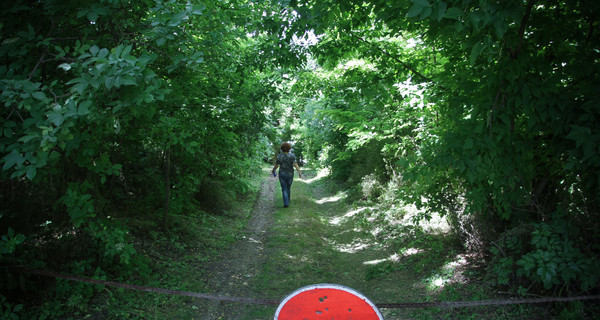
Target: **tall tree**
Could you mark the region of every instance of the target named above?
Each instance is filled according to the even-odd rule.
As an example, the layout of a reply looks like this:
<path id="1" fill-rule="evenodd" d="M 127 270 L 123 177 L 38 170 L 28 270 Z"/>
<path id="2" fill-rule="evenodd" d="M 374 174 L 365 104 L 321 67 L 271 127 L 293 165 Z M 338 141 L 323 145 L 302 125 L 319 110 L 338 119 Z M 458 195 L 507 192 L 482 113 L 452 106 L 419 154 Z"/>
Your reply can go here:
<path id="1" fill-rule="evenodd" d="M 0 3 L 0 84 L 2 88 L 0 116 L 1 199 L 0 230 L 0 258 L 17 264 L 47 266 L 53 269 L 64 269 L 79 273 L 93 273 L 135 268 L 136 253 L 129 241 L 125 227 L 115 221 L 115 215 L 146 214 L 167 226 L 169 213 L 185 214 L 186 204 L 198 201 L 207 208 L 248 190 L 248 178 L 270 145 L 266 136 L 271 134 L 269 111 L 278 95 L 276 85 L 281 80 L 281 67 L 301 63 L 298 53 L 285 44 L 272 49 L 286 17 L 275 13 L 280 9 L 267 3 L 242 0 L 194 2 L 182 1 L 124 1 L 102 0 L 81 2 L 66 0 L 18 1 Z M 70 256 L 52 257 L 52 252 L 62 246 L 70 246 Z M 19 282 L 3 281 L 3 288 L 13 286 Z"/>
<path id="2" fill-rule="evenodd" d="M 427 209 L 447 213 L 469 242 L 493 253 L 491 268 L 500 283 L 517 285 L 526 279 L 543 289 L 560 288 L 563 283 L 571 290 L 588 289 L 598 282 L 597 233 L 593 231 L 600 222 L 597 211 L 600 186 L 598 138 L 598 84 L 599 80 L 597 26 L 599 7 L 594 1 L 556 1 L 541 4 L 534 1 L 414 1 L 289 1 L 298 14 L 295 31 L 314 30 L 321 38 L 312 51 L 322 66 L 337 70 L 343 76 L 335 82 L 335 89 L 323 95 L 322 112 L 341 136 L 328 144 L 338 151 L 335 159 L 344 166 L 366 153 L 373 152 L 371 141 L 380 141 L 374 148 L 384 157 L 388 174 L 403 177 L 397 193 L 404 199 Z M 371 162 L 373 171 L 383 167 Z"/>

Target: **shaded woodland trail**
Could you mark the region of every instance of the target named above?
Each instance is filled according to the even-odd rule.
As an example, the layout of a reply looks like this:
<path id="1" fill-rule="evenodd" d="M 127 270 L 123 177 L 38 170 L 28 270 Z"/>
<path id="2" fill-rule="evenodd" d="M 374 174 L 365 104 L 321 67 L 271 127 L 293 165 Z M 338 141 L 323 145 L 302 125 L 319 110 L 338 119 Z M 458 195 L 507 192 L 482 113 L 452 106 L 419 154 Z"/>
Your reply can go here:
<path id="1" fill-rule="evenodd" d="M 344 285 L 359 291 L 376 303 L 406 301 L 416 302 L 425 299 L 433 293 L 426 288 L 419 271 L 393 266 L 402 258 L 393 250 L 378 243 L 371 233 L 357 229 L 355 219 L 364 208 L 353 209 L 346 206 L 343 201 L 344 195 L 328 187 L 315 172 L 304 169 L 304 179 L 295 178 L 292 188 L 292 202 L 289 208 L 282 208 L 278 178 L 266 177 L 261 184 L 261 190 L 256 200 L 242 240 L 238 241 L 228 252 L 223 253 L 220 259 L 207 265 L 206 280 L 214 294 L 249 298 L 279 300 L 294 290 L 306 285 L 318 283 L 334 283 Z M 202 319 L 271 319 L 276 308 L 242 303 L 225 303 L 206 301 L 196 301 Z M 387 314 L 386 319 L 398 319 L 389 310 Z"/>
<path id="2" fill-rule="evenodd" d="M 327 178 L 305 168 L 302 179 L 294 178 L 290 208 L 283 208 L 278 179 L 268 175 L 265 167 L 263 180 L 242 238 L 216 260 L 202 267 L 208 292 L 220 295 L 265 300 L 280 300 L 293 291 L 304 286 L 321 283 L 339 284 L 355 289 L 377 304 L 385 303 L 466 300 L 478 300 L 486 297 L 485 285 L 479 281 L 469 282 L 469 262 L 455 237 L 451 233 L 411 224 L 409 212 L 396 222 L 395 229 L 380 230 L 381 224 L 376 223 L 378 208 L 350 205 L 346 194 Z M 518 307 L 509 306 L 504 308 L 491 307 L 443 309 L 380 309 L 386 320 L 401 319 L 513 319 L 515 314 L 522 316 L 527 313 L 529 319 L 546 319 L 547 314 L 524 311 Z M 193 302 L 201 319 L 263 320 L 272 318 L 277 307 L 253 304 L 199 300 Z"/>
<path id="3" fill-rule="evenodd" d="M 326 178 L 313 171 L 305 175 L 304 179 L 295 181 L 292 187 L 292 203 L 288 209 L 280 208 L 281 195 L 276 197 L 274 215 L 275 219 L 264 247 L 267 258 L 260 274 L 249 282 L 257 297 L 268 299 L 281 299 L 291 292 L 303 286 L 320 283 L 332 283 L 347 286 L 362 293 L 374 302 L 422 301 L 431 293 L 422 281 L 421 274 L 409 268 L 399 268 L 395 265 L 401 259 L 393 249 L 379 243 L 372 233 L 358 228 L 356 219 L 361 219 L 361 212 L 367 208 L 357 208 L 349 207 L 345 200 L 346 195 L 328 182 Z M 261 306 L 249 306 L 246 316 L 239 319 L 270 319 L 276 308 Z M 381 310 L 387 319 L 403 319 L 393 310 Z"/>
<path id="4" fill-rule="evenodd" d="M 376 302 L 444 301 L 522 296 L 570 296 L 600 293 L 600 62 L 600 2 L 588 0 L 529 1 L 311 1 L 304 0 L 251 1 L 117 1 L 95 0 L 87 1 L 4 1 L 2 5 L 0 65 L 0 168 L 0 266 L 42 267 L 55 271 L 182 290 L 277 300 L 301 286 L 322 282 L 339 283 L 357 289 Z M 15 271 L 0 272 L 0 312 L 4 317 L 65 319 L 106 314 L 106 318 L 168 319 L 213 318 L 268 319 L 273 309 L 250 306 L 210 304 L 189 298 L 115 292 L 102 288 L 25 279 Z M 276 179 L 263 172 L 265 192 L 257 194 L 262 179 L 255 175 L 257 167 L 284 139 L 294 143 L 298 158 L 331 170 L 332 178 L 300 179 L 295 183 L 293 206 L 283 210 Z M 475 311 L 453 310 L 439 316 L 424 310 L 420 317 L 386 314 L 413 319 L 478 319 L 551 318 L 514 308 L 494 308 L 483 317 Z M 600 304 L 556 304 L 546 312 L 561 320 L 600 315 Z M 410 206 L 420 207 L 423 218 L 444 214 L 456 234 L 433 232 L 410 221 Z"/>
<path id="5" fill-rule="evenodd" d="M 263 180 L 249 220 L 244 233 L 243 239 L 239 241 L 217 261 L 209 264 L 207 268 L 207 282 L 214 294 L 239 297 L 252 297 L 252 292 L 249 287 L 248 280 L 257 275 L 265 259 L 264 250 L 264 244 L 273 220 L 275 191 L 278 190 L 278 180 L 268 176 Z M 230 303 L 207 301 L 200 301 L 199 308 L 203 314 L 202 319 L 242 319 L 245 305 L 241 303 Z"/>

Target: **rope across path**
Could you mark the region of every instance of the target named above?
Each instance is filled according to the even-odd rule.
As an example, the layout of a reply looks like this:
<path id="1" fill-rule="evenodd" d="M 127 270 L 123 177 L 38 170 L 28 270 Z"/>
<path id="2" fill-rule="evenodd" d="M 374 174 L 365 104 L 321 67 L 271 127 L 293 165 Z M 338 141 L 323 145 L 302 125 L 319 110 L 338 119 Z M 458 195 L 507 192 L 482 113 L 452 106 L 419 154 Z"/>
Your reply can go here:
<path id="1" fill-rule="evenodd" d="M 272 300 L 265 300 L 249 298 L 209 294 L 185 291 L 175 290 L 138 285 L 109 281 L 100 280 L 91 278 L 69 275 L 42 270 L 25 268 L 24 271 L 28 273 L 49 277 L 87 283 L 119 288 L 158 293 L 192 297 L 218 301 L 224 301 L 245 303 L 267 305 L 278 305 L 280 301 Z"/>
<path id="2" fill-rule="evenodd" d="M 270 300 L 209 294 L 160 288 L 109 281 L 100 280 L 91 278 L 69 275 L 37 269 L 24 268 L 23 270 L 28 273 L 54 278 L 74 281 L 119 288 L 149 292 L 192 297 L 211 300 L 263 305 L 276 306 L 280 304 L 280 300 Z M 503 305 L 526 304 L 579 301 L 590 300 L 596 300 L 600 299 L 600 295 L 588 295 L 586 296 L 564 297 L 519 298 L 511 299 L 483 300 L 473 301 L 447 301 L 404 303 L 376 303 L 377 308 L 430 308 L 432 307 L 443 308 L 469 307 Z"/>

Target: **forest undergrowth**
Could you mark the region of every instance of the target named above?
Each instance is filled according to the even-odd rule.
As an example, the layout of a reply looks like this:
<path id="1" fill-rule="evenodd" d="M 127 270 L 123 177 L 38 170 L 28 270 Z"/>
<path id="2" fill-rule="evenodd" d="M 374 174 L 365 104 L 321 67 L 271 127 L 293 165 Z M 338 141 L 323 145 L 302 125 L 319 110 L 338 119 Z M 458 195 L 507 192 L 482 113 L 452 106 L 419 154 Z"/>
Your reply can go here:
<path id="1" fill-rule="evenodd" d="M 304 179 L 295 179 L 292 189 L 292 205 L 283 209 L 277 178 L 267 177 L 268 168 L 263 167 L 262 173 L 252 180 L 252 191 L 232 202 L 232 206 L 218 215 L 200 211 L 174 216 L 168 232 L 156 231 L 158 222 L 139 216 L 126 221 L 139 256 L 147 270 L 138 277 L 129 278 L 128 282 L 159 288 L 262 299 L 279 300 L 300 287 L 320 283 L 333 283 L 348 286 L 362 293 L 375 303 L 477 300 L 508 298 L 514 295 L 499 291 L 486 277 L 485 260 L 468 254 L 441 217 L 433 217 L 427 222 L 417 222 L 415 209 L 385 200 L 383 196 L 376 200 L 357 196 L 356 190 L 344 188 L 323 171 L 304 169 Z M 56 301 L 46 301 L 41 305 L 31 304 L 21 311 L 22 318 L 48 319 L 58 315 L 66 319 L 272 319 L 276 308 L 249 304 L 222 303 L 211 305 L 194 298 L 112 288 L 58 280 L 54 285 Z M 547 305 L 523 305 L 444 309 L 435 308 L 413 309 L 381 309 L 385 319 L 581 319 L 587 307 L 581 303 Z M 246 243 L 260 243 L 259 251 L 247 250 Z M 257 215 L 262 222 L 250 222 Z M 62 288 L 65 294 L 61 296 L 56 288 Z M 232 261 L 231 252 L 237 256 Z M 249 236 L 251 227 L 254 238 Z M 103 279 L 112 280 L 106 274 Z"/>
<path id="2" fill-rule="evenodd" d="M 600 28 L 600 2 L 591 0 L 523 1 L 409 0 L 389 1 L 335 0 L 213 1 L 16 0 L 0 3 L 0 271 L 0 319 L 185 319 L 215 315 L 226 318 L 221 305 L 207 307 L 190 298 L 125 291 L 28 275 L 20 271 L 29 268 L 164 288 L 212 293 L 247 294 L 276 300 L 307 282 L 337 282 L 356 288 L 378 302 L 534 297 L 560 298 L 600 294 L 600 94 Z M 598 302 L 441 310 L 383 310 L 389 318 L 598 318 Z M 284 211 L 276 196 L 269 205 L 256 206 L 265 177 L 276 186 L 277 180 L 258 164 L 273 157 L 283 141 L 291 143 L 298 162 L 331 169 L 328 177 L 298 179 L 294 187 L 295 205 Z M 274 310 L 235 307 L 235 314 L 263 320 Z M 253 239 L 262 258 L 243 261 L 243 248 Z M 239 252 L 240 264 L 228 270 L 227 259 Z"/>
<path id="3" fill-rule="evenodd" d="M 130 265 L 135 268 L 119 274 L 120 266 L 115 264 L 114 270 L 97 270 L 95 274 L 83 271 L 92 260 L 86 259 L 79 261 L 81 268 L 78 275 L 92 277 L 101 280 L 114 281 L 165 289 L 196 292 L 211 292 L 206 280 L 206 265 L 230 249 L 233 244 L 244 237 L 244 230 L 260 188 L 260 179 L 251 180 L 249 191 L 242 195 L 233 195 L 227 206 L 223 206 L 217 210 L 205 211 L 198 202 L 189 202 L 182 214 L 171 214 L 167 231 L 161 228 L 162 220 L 157 218 L 156 209 L 151 210 L 142 205 L 114 215 L 127 233 L 128 244 L 134 249 Z M 22 304 L 13 305 L 3 300 L 0 309 L 0 319 L 15 319 L 197 319 L 200 311 L 194 304 L 193 298 L 114 288 L 24 274 L 21 278 L 25 285 L 36 284 L 36 291 L 22 291 L 25 296 Z M 66 244 L 61 244 L 62 251 L 56 253 L 53 265 L 60 265 L 60 260 L 69 255 Z"/>
<path id="4" fill-rule="evenodd" d="M 432 219 L 430 223 L 415 223 L 411 218 L 411 211 L 406 208 L 389 209 L 387 204 L 354 199 L 351 192 L 344 190 L 323 172 L 311 171 L 307 178 L 295 181 L 292 188 L 293 204 L 288 208 L 280 207 L 281 195 L 275 201 L 275 221 L 268 240 L 265 253 L 268 257 L 261 273 L 249 282 L 256 295 L 264 298 L 281 298 L 296 289 L 307 285 L 319 283 L 334 283 L 348 286 L 362 293 L 375 303 L 416 302 L 466 300 L 480 300 L 494 298 L 509 298 L 486 283 L 484 277 L 485 271 L 475 258 L 466 254 L 459 241 L 443 223 L 444 219 Z M 444 309 L 435 308 L 417 309 L 381 309 L 385 319 L 552 319 L 550 307 L 517 306 Z M 251 306 L 245 319 L 267 319 L 274 314 L 274 307 Z"/>
<path id="5" fill-rule="evenodd" d="M 415 209 L 388 201 L 357 198 L 352 189 L 344 189 L 323 171 L 305 170 L 304 179 L 295 179 L 292 189 L 292 205 L 284 209 L 278 187 L 266 208 L 256 206 L 261 194 L 258 189 L 224 216 L 203 218 L 190 223 L 190 217 L 181 217 L 176 232 L 180 237 L 165 237 L 140 229 L 137 235 L 153 269 L 150 285 L 174 289 L 210 293 L 245 294 L 244 298 L 279 300 L 300 287 L 320 283 L 333 283 L 348 286 L 362 293 L 375 303 L 418 302 L 499 299 L 514 297 L 511 293 L 500 291 L 486 271 L 484 258 L 467 253 L 442 217 L 434 217 L 426 222 L 417 222 Z M 272 319 L 276 308 L 249 304 L 221 303 L 216 309 L 191 298 L 134 292 L 113 293 L 108 289 L 102 298 L 113 305 L 109 314 L 134 319 Z M 581 319 L 588 307 L 578 302 L 567 304 L 494 306 L 466 308 L 381 309 L 385 319 Z M 237 269 L 231 262 L 229 253 L 255 239 L 247 239 L 249 216 L 258 214 L 255 210 L 266 210 L 272 221 L 264 224 L 265 234 L 261 239 L 261 264 L 257 270 L 236 270 L 243 281 L 238 281 L 227 271 Z M 270 183 L 277 183 L 276 178 L 265 178 L 267 170 L 263 167 L 263 175 L 255 178 L 253 185 L 265 187 Z M 238 253 L 235 263 L 243 264 L 258 253 L 250 251 Z M 231 279 L 214 280 L 216 268 Z M 211 287 L 210 282 L 225 284 L 229 289 Z"/>

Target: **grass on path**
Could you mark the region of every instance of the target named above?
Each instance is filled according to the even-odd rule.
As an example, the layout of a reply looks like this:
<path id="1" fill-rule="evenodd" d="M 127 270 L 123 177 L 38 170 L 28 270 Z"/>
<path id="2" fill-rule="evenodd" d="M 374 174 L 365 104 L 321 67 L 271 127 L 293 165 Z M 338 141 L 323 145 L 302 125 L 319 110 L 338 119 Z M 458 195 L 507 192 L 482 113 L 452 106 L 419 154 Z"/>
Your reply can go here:
<path id="1" fill-rule="evenodd" d="M 327 178 L 305 168 L 306 177 L 302 179 L 294 178 L 290 208 L 283 208 L 280 189 L 276 188 L 273 203 L 273 222 L 264 239 L 263 264 L 247 282 L 251 296 L 247 298 L 280 300 L 298 288 L 311 284 L 332 283 L 348 286 L 362 293 L 375 303 L 422 302 L 437 300 L 474 300 L 494 298 L 485 284 L 471 269 L 459 243 L 451 234 L 425 231 L 422 227 L 408 224 L 387 225 L 379 220 L 384 211 L 373 205 L 369 208 L 366 203 L 357 206 Z M 208 262 L 217 261 L 239 241 L 244 241 L 245 228 L 255 202 L 253 197 L 237 203 L 230 213 L 222 216 L 204 215 L 176 218 L 176 231 L 169 236 L 156 232 L 144 238 L 143 253 L 151 256 L 154 275 L 148 285 L 152 286 L 209 293 L 216 293 L 208 284 L 207 277 L 212 277 L 204 270 Z M 108 298 L 102 309 L 111 308 L 111 312 L 103 311 L 104 315 L 127 319 L 203 319 L 207 312 L 192 298 L 107 289 Z M 518 306 L 444 309 L 381 309 L 386 320 L 399 319 L 543 319 L 548 313 L 531 307 Z M 237 320 L 273 319 L 276 307 L 246 304 Z M 255 182 L 260 184 L 264 176 Z"/>
<path id="2" fill-rule="evenodd" d="M 362 293 L 375 303 L 418 302 L 437 300 L 469 300 L 484 299 L 487 295 L 482 286 L 461 284 L 466 261 L 458 241 L 450 234 L 428 233 L 418 226 L 399 226 L 403 232 L 396 241 L 380 242 L 381 231 L 368 228 L 378 225 L 369 223 L 372 219 L 367 213 L 370 208 L 349 206 L 345 193 L 339 191 L 325 178 L 307 170 L 305 179 L 296 178 L 292 186 L 292 197 L 290 207 L 283 209 L 281 195 L 275 196 L 275 221 L 266 244 L 265 253 L 268 257 L 257 277 L 251 280 L 250 284 L 257 298 L 272 299 L 281 299 L 298 288 L 308 285 L 322 283 L 333 283 L 348 286 Z M 529 312 L 518 307 L 465 309 L 440 309 L 434 308 L 415 310 L 382 309 L 382 313 L 386 319 L 514 319 L 516 315 L 523 316 Z M 277 307 L 248 305 L 246 319 L 272 319 Z"/>

